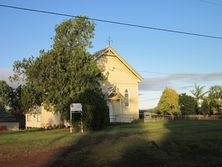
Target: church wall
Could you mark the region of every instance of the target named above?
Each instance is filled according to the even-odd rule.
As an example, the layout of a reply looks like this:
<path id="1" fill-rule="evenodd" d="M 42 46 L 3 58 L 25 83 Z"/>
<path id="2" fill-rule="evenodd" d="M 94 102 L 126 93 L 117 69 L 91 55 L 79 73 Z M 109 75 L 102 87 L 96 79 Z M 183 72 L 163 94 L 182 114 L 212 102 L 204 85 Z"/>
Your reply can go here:
<path id="1" fill-rule="evenodd" d="M 124 97 L 125 91 L 127 89 L 129 93 L 129 105 L 127 108 L 123 102 L 122 106 L 122 112 L 116 113 L 114 114 L 121 114 L 125 115 L 125 114 L 129 115 L 130 118 L 133 117 L 136 119 L 139 118 L 139 114 L 138 97 L 138 79 L 122 62 L 115 56 L 104 56 L 98 61 L 99 66 L 102 66 L 104 70 L 104 74 L 108 75 L 107 82 L 107 83 L 103 85 L 104 89 L 111 86 L 115 86 Z M 121 122 L 125 122 L 124 120 L 128 118 L 124 118 Z"/>

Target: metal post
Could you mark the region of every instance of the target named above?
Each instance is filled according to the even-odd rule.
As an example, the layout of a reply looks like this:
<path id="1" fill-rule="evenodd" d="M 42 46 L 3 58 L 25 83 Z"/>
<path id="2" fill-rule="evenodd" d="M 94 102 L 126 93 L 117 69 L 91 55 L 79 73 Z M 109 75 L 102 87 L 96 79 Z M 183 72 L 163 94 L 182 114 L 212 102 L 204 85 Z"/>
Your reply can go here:
<path id="1" fill-rule="evenodd" d="M 74 132 L 73 131 L 72 124 L 72 111 L 70 111 L 70 133 Z"/>
<path id="2" fill-rule="evenodd" d="M 83 114 L 81 112 L 81 126 L 80 124 L 81 128 L 81 133 L 83 133 L 83 123 L 82 118 Z"/>

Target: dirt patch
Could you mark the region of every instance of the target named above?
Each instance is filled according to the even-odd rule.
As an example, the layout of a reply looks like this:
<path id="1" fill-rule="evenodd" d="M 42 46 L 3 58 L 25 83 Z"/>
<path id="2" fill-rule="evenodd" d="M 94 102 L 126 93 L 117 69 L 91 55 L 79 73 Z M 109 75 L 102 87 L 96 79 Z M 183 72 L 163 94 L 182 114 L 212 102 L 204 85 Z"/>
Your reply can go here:
<path id="1" fill-rule="evenodd" d="M 47 165 L 54 161 L 57 156 L 61 151 L 63 149 L 56 149 L 58 150 L 42 151 L 38 151 L 26 153 L 23 152 L 14 154 L 8 154 L 0 153 L 0 164 L 1 164 L 5 167 L 15 167 L 13 166 L 20 167 L 42 167 L 49 166 Z"/>

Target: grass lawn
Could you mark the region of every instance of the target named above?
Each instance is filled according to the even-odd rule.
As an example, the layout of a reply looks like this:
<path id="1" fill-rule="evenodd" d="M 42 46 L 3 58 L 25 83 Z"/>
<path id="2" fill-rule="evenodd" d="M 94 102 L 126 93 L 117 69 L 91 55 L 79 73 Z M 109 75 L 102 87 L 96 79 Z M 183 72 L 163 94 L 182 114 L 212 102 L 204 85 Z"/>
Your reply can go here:
<path id="1" fill-rule="evenodd" d="M 0 164 L 7 166 L 12 166 L 16 164 L 16 166 L 81 166 L 137 166 L 197 166 L 222 166 L 222 121 L 159 121 L 157 122 L 135 124 L 119 125 L 110 127 L 105 130 L 97 132 L 70 134 L 68 129 L 63 129 L 43 131 L 33 130 L 20 132 L 0 133 Z"/>

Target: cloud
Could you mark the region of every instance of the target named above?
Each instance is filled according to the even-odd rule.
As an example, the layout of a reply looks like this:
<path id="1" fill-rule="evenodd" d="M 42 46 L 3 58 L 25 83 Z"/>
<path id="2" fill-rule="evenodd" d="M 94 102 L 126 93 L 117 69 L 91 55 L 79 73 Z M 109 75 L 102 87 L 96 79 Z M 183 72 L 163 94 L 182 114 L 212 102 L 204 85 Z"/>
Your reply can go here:
<path id="1" fill-rule="evenodd" d="M 214 73 L 179 73 L 167 75 L 168 76 L 159 77 L 145 78 L 143 83 L 140 84 L 139 89 L 142 91 L 160 91 L 164 89 L 166 87 L 176 87 L 180 89 L 185 89 L 193 87 L 194 83 L 199 83 L 203 82 L 203 83 L 215 81 L 222 81 L 222 72 L 218 72 Z M 178 86 L 179 84 L 179 88 Z"/>
<path id="2" fill-rule="evenodd" d="M 10 82 L 9 77 L 10 76 L 13 74 L 12 69 L 8 68 L 0 68 L 0 80 L 4 80 L 5 81 L 12 87 L 14 87 L 14 88 L 18 86 L 18 83 L 14 83 Z"/>
<path id="3" fill-rule="evenodd" d="M 12 70 L 7 68 L 0 68 L 0 80 L 10 81 L 8 79 L 8 77 L 12 74 Z"/>

